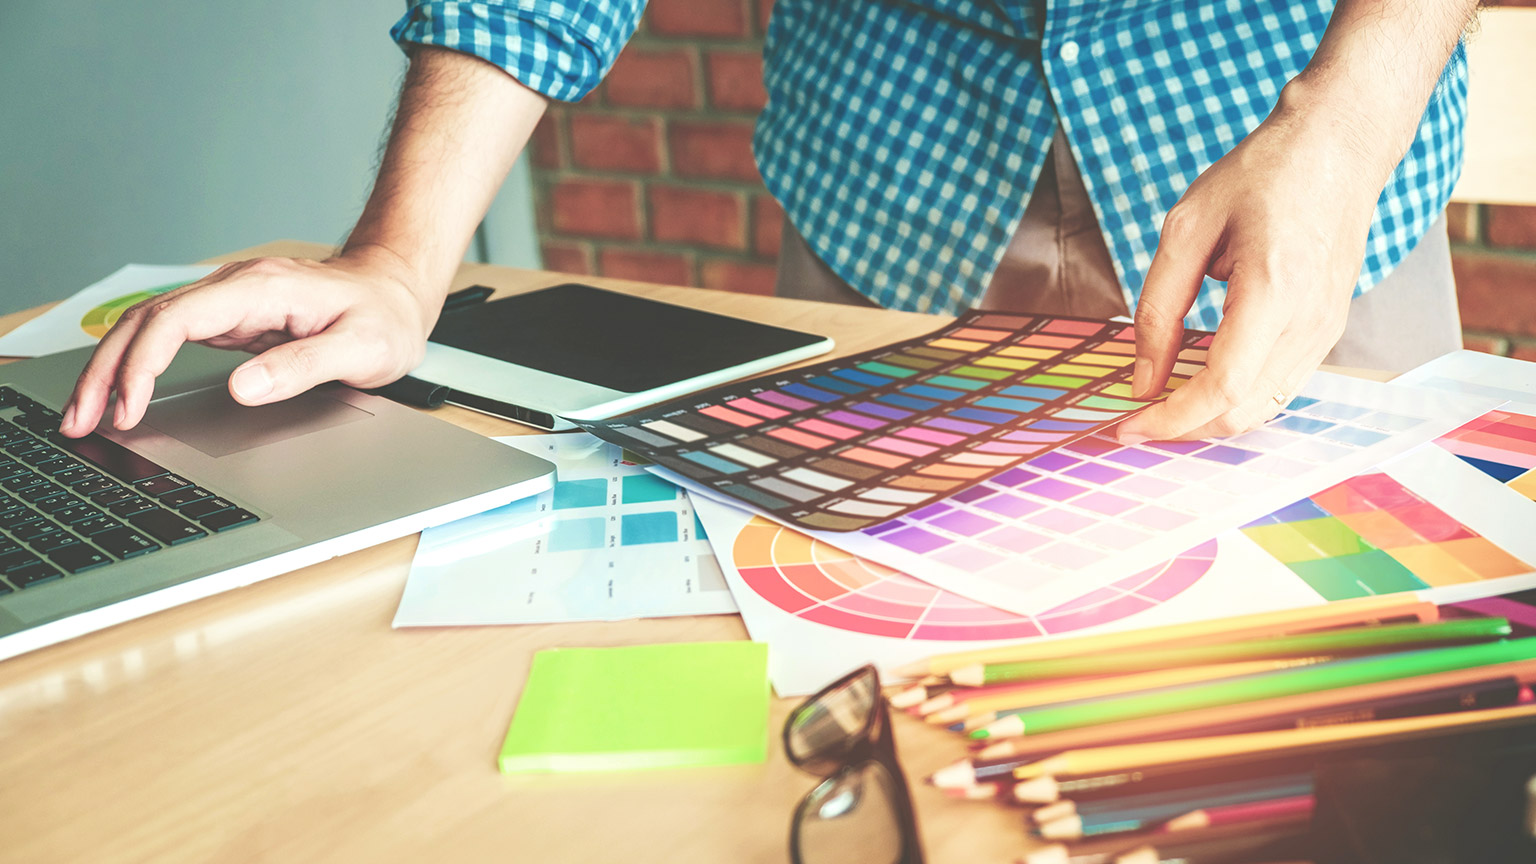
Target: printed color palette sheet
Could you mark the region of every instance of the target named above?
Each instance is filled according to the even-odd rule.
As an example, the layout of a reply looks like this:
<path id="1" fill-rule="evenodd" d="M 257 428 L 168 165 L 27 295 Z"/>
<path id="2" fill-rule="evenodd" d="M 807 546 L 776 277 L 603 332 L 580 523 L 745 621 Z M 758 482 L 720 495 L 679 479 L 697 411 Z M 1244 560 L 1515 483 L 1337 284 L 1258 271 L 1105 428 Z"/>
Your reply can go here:
<path id="1" fill-rule="evenodd" d="M 1025 460 L 1115 423 L 1149 403 L 1130 398 L 1135 336 L 1129 324 L 1089 319 L 1037 317 L 970 312 L 930 335 L 858 355 L 743 382 L 607 421 L 577 421 L 590 432 L 632 449 L 672 472 L 787 523 L 818 530 L 855 531 L 910 513 Z M 1211 335 L 1191 330 L 1168 385 L 1174 390 L 1203 366 Z"/>
<path id="2" fill-rule="evenodd" d="M 1134 575 L 1035 614 L 1022 615 L 976 603 L 802 533 L 699 495 L 697 506 L 750 633 L 770 645 L 770 669 L 776 687 L 785 695 L 813 690 L 857 662 L 873 661 L 888 668 L 936 653 L 1014 640 L 1138 627 L 1315 604 L 1368 594 L 1407 590 L 1440 603 L 1490 597 L 1536 585 L 1528 561 L 1536 560 L 1536 505 L 1438 448 L 1419 447 L 1379 471 L 1350 479 L 1303 501 L 1342 515 L 1319 517 L 1295 503 Z M 1316 518 L 1336 520 L 1330 525 L 1301 524 Z M 1344 531 L 1354 532 L 1360 543 L 1341 541 Z"/>
<path id="3" fill-rule="evenodd" d="M 1318 373 L 1286 410 L 1259 430 L 1228 439 L 1190 442 L 1152 442 L 1126 447 L 1104 436 L 1093 435 L 998 474 L 977 485 L 894 520 L 844 535 L 821 535 L 842 548 L 989 605 L 1027 614 L 1066 601 L 1088 589 L 1105 586 L 1426 442 L 1487 410 L 1493 401 Z"/>
<path id="4" fill-rule="evenodd" d="M 1469 351 L 1459 351 L 1446 355 L 1405 374 L 1398 381 L 1453 392 L 1475 394 L 1508 401 L 1504 406 L 1470 422 L 1438 439 L 1437 444 L 1473 466 L 1532 500 L 1536 500 L 1536 364 Z"/>
<path id="5" fill-rule="evenodd" d="M 736 610 L 714 555 L 687 495 L 679 488 L 635 465 L 620 448 L 581 433 L 508 437 L 500 441 L 556 463 L 558 480 L 551 491 L 472 517 L 424 531 L 394 622 L 395 627 L 533 623 L 728 613 Z"/>

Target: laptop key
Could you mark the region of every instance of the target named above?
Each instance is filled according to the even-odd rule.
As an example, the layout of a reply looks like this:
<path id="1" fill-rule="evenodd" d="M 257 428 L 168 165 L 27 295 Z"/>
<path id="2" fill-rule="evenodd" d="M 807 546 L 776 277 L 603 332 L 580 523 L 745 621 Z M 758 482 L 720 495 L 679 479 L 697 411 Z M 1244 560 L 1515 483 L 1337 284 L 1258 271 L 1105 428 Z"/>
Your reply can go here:
<path id="1" fill-rule="evenodd" d="M 17 497 L 34 504 L 48 498 L 64 494 L 64 490 L 55 484 L 45 483 L 30 487 L 19 492 Z"/>
<path id="2" fill-rule="evenodd" d="M 159 497 L 171 492 L 190 486 L 191 484 L 183 478 L 173 474 L 160 476 L 133 483 L 134 488 L 142 494 Z"/>
<path id="3" fill-rule="evenodd" d="M 18 527 L 28 522 L 40 519 L 40 515 L 28 509 L 22 508 L 0 513 L 0 527 L 8 531 L 14 531 Z"/>
<path id="4" fill-rule="evenodd" d="M 47 554 L 58 548 L 81 542 L 78 538 L 66 531 L 58 530 L 43 535 L 28 542 L 36 551 Z"/>
<path id="5" fill-rule="evenodd" d="M 35 503 L 36 508 L 51 515 L 65 509 L 82 505 L 86 503 L 79 498 L 66 492 L 60 494 Z"/>
<path id="6" fill-rule="evenodd" d="M 5 573 L 25 566 L 40 559 L 33 553 L 24 549 L 17 549 L 0 554 L 0 573 Z"/>
<path id="7" fill-rule="evenodd" d="M 53 567 L 41 561 L 37 561 L 25 567 L 6 574 L 7 578 L 18 587 L 23 589 L 55 579 L 61 578 L 63 574 Z"/>
<path id="8" fill-rule="evenodd" d="M 200 521 L 206 517 L 223 510 L 231 509 L 235 506 L 226 499 L 214 497 L 197 500 L 178 508 L 183 515 Z"/>
<path id="9" fill-rule="evenodd" d="M 200 520 L 203 526 L 217 532 L 221 532 L 259 521 L 257 516 L 238 507 L 217 512 Z"/>
<path id="10" fill-rule="evenodd" d="M 125 526 L 119 526 L 110 530 L 91 535 L 91 541 L 113 556 L 126 559 L 139 555 L 158 551 L 161 547 L 152 540 Z"/>
<path id="11" fill-rule="evenodd" d="M 17 492 L 45 482 L 45 479 L 29 471 L 25 474 L 12 477 L 0 482 L 0 486 L 12 492 Z"/>
<path id="12" fill-rule="evenodd" d="M 99 506 L 109 506 L 121 502 L 131 500 L 143 500 L 131 490 L 115 485 L 111 488 L 89 496 L 91 501 Z"/>
<path id="13" fill-rule="evenodd" d="M 165 506 L 180 509 L 187 504 L 199 500 L 210 497 L 210 493 L 200 487 L 193 486 L 168 493 L 160 497 L 160 503 Z"/>
<path id="14" fill-rule="evenodd" d="M 133 498 L 110 505 L 108 509 L 111 513 L 121 518 L 126 518 L 140 512 L 157 509 L 157 505 L 147 499 L 135 495 Z"/>
<path id="15" fill-rule="evenodd" d="M 30 545 L 34 539 L 50 532 L 60 530 L 61 526 L 45 518 L 37 518 L 14 527 L 10 529 L 10 533 L 17 538 Z"/>
<path id="16" fill-rule="evenodd" d="M 135 482 L 167 473 L 165 469 L 117 443 L 94 433 L 78 439 L 61 439 L 59 446 L 80 458 L 102 468 L 105 472 L 128 482 Z"/>
<path id="17" fill-rule="evenodd" d="M 69 471 L 64 474 L 56 475 L 54 479 L 68 484 L 71 490 L 77 494 L 89 496 L 115 488 L 121 488 L 115 483 L 96 472 L 90 472 L 90 477 L 82 477 L 78 480 L 68 476 Z"/>
<path id="18" fill-rule="evenodd" d="M 76 541 L 48 552 L 47 557 L 50 562 L 72 574 L 81 572 L 111 563 L 111 558 L 102 552 L 83 542 Z"/>
<path id="19" fill-rule="evenodd" d="M 129 516 L 127 520 L 133 527 L 168 545 L 198 539 L 207 533 L 192 523 L 169 511 L 157 509 L 153 509 Z"/>
<path id="20" fill-rule="evenodd" d="M 61 523 L 68 525 L 104 515 L 101 510 L 82 503 L 76 506 L 65 507 L 51 512 L 52 518 Z"/>
<path id="21" fill-rule="evenodd" d="M 121 523 L 104 516 L 94 516 L 69 525 L 73 531 L 88 537 L 104 531 L 119 527 Z"/>

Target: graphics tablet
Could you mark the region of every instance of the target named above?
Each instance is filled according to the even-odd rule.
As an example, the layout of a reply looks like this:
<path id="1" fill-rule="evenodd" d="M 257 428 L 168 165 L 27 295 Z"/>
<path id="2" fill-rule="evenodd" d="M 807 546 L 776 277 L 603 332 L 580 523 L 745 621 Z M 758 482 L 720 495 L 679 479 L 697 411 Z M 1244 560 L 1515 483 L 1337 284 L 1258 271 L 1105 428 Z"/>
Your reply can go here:
<path id="1" fill-rule="evenodd" d="M 445 313 L 431 334 L 424 361 L 411 375 L 450 388 L 449 402 L 548 429 L 573 428 L 563 418 L 601 419 L 826 353 L 834 346 L 830 338 L 569 282 Z"/>

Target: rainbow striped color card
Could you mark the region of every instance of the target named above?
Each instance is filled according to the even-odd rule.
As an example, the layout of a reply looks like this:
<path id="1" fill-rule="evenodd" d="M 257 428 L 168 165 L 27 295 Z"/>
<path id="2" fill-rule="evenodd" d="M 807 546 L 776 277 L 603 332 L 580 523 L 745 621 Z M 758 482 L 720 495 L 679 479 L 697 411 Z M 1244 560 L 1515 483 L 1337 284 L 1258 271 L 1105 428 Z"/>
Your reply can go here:
<path id="1" fill-rule="evenodd" d="M 1149 404 L 1130 398 L 1135 336 L 1129 324 L 1099 319 L 1040 317 L 971 312 L 931 334 L 864 353 L 735 384 L 606 421 L 576 421 L 590 432 L 631 449 L 678 475 L 786 523 L 816 530 L 855 531 L 924 509 L 937 500 L 999 474 L 1024 461 L 1113 424 Z M 1203 366 L 1211 334 L 1189 331 L 1168 387 L 1175 389 Z"/>
<path id="2" fill-rule="evenodd" d="M 1436 443 L 1469 464 L 1527 497 L 1536 501 L 1536 364 L 1470 351 L 1457 351 L 1443 356 L 1401 376 L 1398 381 L 1451 392 L 1474 394 L 1508 401 L 1500 410 L 1492 411 L 1443 436 Z"/>

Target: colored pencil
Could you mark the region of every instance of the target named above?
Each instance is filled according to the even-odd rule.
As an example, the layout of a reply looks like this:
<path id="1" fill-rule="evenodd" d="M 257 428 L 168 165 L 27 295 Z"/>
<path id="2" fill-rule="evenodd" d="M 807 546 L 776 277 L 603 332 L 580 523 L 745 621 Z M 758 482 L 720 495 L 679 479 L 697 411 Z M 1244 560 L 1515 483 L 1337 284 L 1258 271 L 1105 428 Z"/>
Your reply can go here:
<path id="1" fill-rule="evenodd" d="M 1114 809 L 1104 808 L 1089 812 L 1081 812 L 1038 825 L 1038 836 L 1052 840 L 1075 840 L 1085 837 L 1150 830 L 1172 819 L 1194 811 L 1184 809 L 1186 801 L 1171 801 Z M 1313 792 L 1312 780 L 1309 775 L 1302 781 L 1264 787 L 1257 786 L 1248 791 L 1213 797 L 1196 809 L 1203 810 L 1284 800 L 1288 802 L 1302 798 L 1310 799 Z M 1286 814 L 1296 805 L 1288 803 L 1282 809 Z M 1253 818 L 1278 815 L 1274 813 L 1261 813 Z M 1235 817 L 1227 821 L 1243 821 Z"/>
<path id="2" fill-rule="evenodd" d="M 1038 823 L 1072 815 L 1091 815 L 1106 812 L 1129 810 L 1152 806 L 1168 808 L 1169 819 L 1199 810 L 1246 801 L 1267 800 L 1284 797 L 1275 791 L 1301 786 L 1311 787 L 1312 774 L 1293 766 L 1290 770 L 1268 775 L 1241 776 L 1228 780 L 1172 789 L 1123 791 L 1120 795 L 1094 800 L 1076 800 L 1064 799 L 1046 807 L 1038 808 L 1030 817 Z"/>
<path id="3" fill-rule="evenodd" d="M 941 689 L 918 706 L 917 713 L 930 722 L 953 722 L 948 720 L 940 721 L 933 720 L 931 715 L 961 708 L 976 700 L 996 698 L 1011 694 L 1015 695 L 1027 693 L 1034 690 L 1094 679 L 1085 677 L 1080 679 L 1062 680 L 1042 682 L 1015 682 L 979 687 L 964 687 L 952 684 Z M 963 713 L 956 720 L 967 715 Z"/>
<path id="4" fill-rule="evenodd" d="M 1521 705 L 1515 707 L 1334 726 L 1138 744 L 1117 745 L 1068 751 L 1014 769 L 1014 777 L 1023 780 L 1045 775 L 1074 777 L 1181 763 L 1198 763 L 1209 760 L 1236 760 L 1337 751 L 1370 745 L 1394 745 L 1464 735 L 1475 736 L 1528 735 L 1536 731 L 1536 705 Z"/>
<path id="5" fill-rule="evenodd" d="M 1242 851 L 1264 855 L 1287 840 L 1307 837 L 1307 821 L 1293 818 L 1286 818 L 1182 831 L 1170 836 L 1159 836 L 1148 833 L 1131 836 L 1109 835 L 1086 839 L 1069 845 L 1055 844 L 1031 851 L 1019 860 L 1019 864 L 1118 864 L 1123 860 L 1161 861 L 1167 858 L 1187 857 L 1192 861 L 1219 860 L 1196 857 L 1212 849 L 1220 849 L 1225 852 Z M 1156 856 L 1149 859 L 1123 857 L 1150 850 Z M 1294 851 L 1278 851 L 1273 854 L 1294 855 Z M 1148 845 L 1156 840 L 1156 848 Z M 1253 861 L 1252 856 L 1240 860 Z"/>
<path id="6" fill-rule="evenodd" d="M 1237 679 L 1184 686 L 1147 694 L 1134 694 L 1045 707 L 999 720 L 1024 736 L 1087 727 L 1113 722 L 1157 716 L 1416 677 L 1434 673 L 1536 658 L 1536 638 L 1369 656 L 1248 676 Z M 972 739 L 984 740 L 993 734 L 988 728 L 970 732 Z"/>
<path id="7" fill-rule="evenodd" d="M 1509 663 L 1491 668 L 1474 668 L 1230 704 L 1096 725 L 1032 736 L 1019 736 L 1013 718 L 1004 718 L 996 723 L 994 743 L 978 752 L 977 757 L 986 761 L 1019 757 L 1024 754 L 1088 746 L 1176 739 L 1196 734 L 1205 737 L 1444 713 L 1515 704 L 1522 689 L 1510 681 Z M 1536 663 L 1532 663 L 1522 674 L 1536 675 Z"/>
<path id="8" fill-rule="evenodd" d="M 1131 771 L 1119 771 L 1088 777 L 1065 780 L 1044 776 L 1013 784 L 1009 791 L 1020 804 L 1047 804 L 1066 797 L 1079 803 L 1125 795 L 1185 788 L 1245 778 L 1282 774 L 1296 769 L 1295 757 L 1282 757 L 1234 765 L 1207 766 L 1191 769 L 1186 763 Z M 1484 694 L 1452 688 L 1446 691 L 1446 703 L 1459 706 L 1462 696 L 1472 695 L 1474 705 L 1459 710 L 1473 710 L 1498 706 L 1487 704 L 1475 705 Z M 1492 682 L 1487 692 L 1505 696 L 1514 685 L 1513 679 L 1499 679 Z M 993 770 L 988 775 L 994 778 L 1001 776 L 1001 771 Z M 1379 716 L 1356 721 L 1390 719 Z M 1240 733 L 1222 731 L 1210 733 L 1223 735 Z"/>
<path id="9" fill-rule="evenodd" d="M 1111 633 L 1043 641 L 1033 640 L 1012 645 L 939 655 L 895 670 L 901 676 L 947 675 L 955 669 L 971 665 L 1029 661 L 1121 651 L 1152 645 L 1164 646 L 1171 643 L 1190 645 L 1224 641 L 1234 637 L 1255 638 L 1412 617 L 1428 623 L 1438 619 L 1438 607 L 1411 595 L 1388 595 L 1339 601 L 1322 606 L 1305 607 Z"/>
<path id="10" fill-rule="evenodd" d="M 1155 671 L 1086 679 L 1070 683 L 1036 685 L 1024 690 L 967 700 L 959 705 L 969 712 L 965 717 L 966 730 L 1037 706 L 1156 689 L 1164 687 L 1240 676 L 1310 664 L 1327 658 L 1285 658 L 1279 659 L 1180 667 Z"/>
<path id="11" fill-rule="evenodd" d="M 911 685 L 898 685 L 887 688 L 887 699 L 891 707 L 901 709 L 912 707 L 954 686 L 945 679 L 934 676 L 930 677 Z"/>
<path id="12" fill-rule="evenodd" d="M 969 666 L 953 670 L 949 676 L 957 685 L 970 686 L 1074 676 L 1120 674 L 1147 670 L 1287 657 L 1300 657 L 1400 650 L 1411 647 L 1485 641 L 1504 638 L 1513 630 L 1504 618 L 1488 617 L 1419 623 L 1358 627 L 1211 644 L 1136 651 L 1113 655 L 1100 655 Z"/>
<path id="13" fill-rule="evenodd" d="M 1309 818 L 1314 811 L 1316 802 L 1314 794 L 1306 794 L 1287 798 L 1279 798 L 1263 801 L 1207 807 L 1175 817 L 1157 828 L 1156 833 L 1168 833 L 1224 825 L 1248 823 L 1259 820 L 1294 815 L 1298 818 Z"/>
<path id="14" fill-rule="evenodd" d="M 1033 756 L 1037 758 L 1054 752 L 1115 744 L 1141 743 L 1190 737 L 1213 737 L 1202 732 L 1206 724 L 1223 728 L 1244 718 L 1269 717 L 1284 720 L 1288 712 L 1297 715 L 1318 711 L 1340 703 L 1327 700 L 1362 701 L 1391 698 L 1400 694 L 1460 686 L 1472 687 L 1491 679 L 1510 676 L 1523 680 L 1536 679 L 1536 660 L 1471 668 L 1367 685 L 1340 691 L 1323 691 L 1254 703 L 1245 703 L 1046 734 L 1001 740 L 979 751 L 975 758 L 990 763 Z M 1292 728 L 1293 724 L 1280 722 L 1269 732 Z"/>

